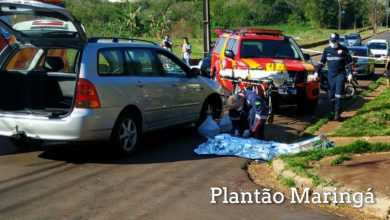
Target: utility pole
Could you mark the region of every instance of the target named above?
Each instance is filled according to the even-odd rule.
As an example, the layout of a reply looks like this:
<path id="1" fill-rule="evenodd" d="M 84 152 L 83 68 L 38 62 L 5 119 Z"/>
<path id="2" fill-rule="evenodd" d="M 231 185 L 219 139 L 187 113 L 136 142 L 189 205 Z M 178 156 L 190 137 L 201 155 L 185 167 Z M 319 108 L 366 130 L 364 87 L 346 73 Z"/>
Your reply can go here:
<path id="1" fill-rule="evenodd" d="M 385 0 L 387 1 L 387 2 L 386 6 L 387 4 L 386 9 L 386 28 L 388 28 L 389 13 L 389 0 Z"/>
<path id="2" fill-rule="evenodd" d="M 377 0 L 374 0 L 374 20 L 373 29 L 373 33 L 376 33 L 377 25 Z"/>
<path id="3" fill-rule="evenodd" d="M 204 35 L 204 56 L 205 56 L 210 52 L 211 48 L 211 43 L 210 24 L 210 7 L 209 0 L 203 0 L 203 21 L 204 31 L 203 29 Z"/>
<path id="4" fill-rule="evenodd" d="M 341 0 L 338 0 L 338 4 L 339 8 L 338 13 L 338 29 L 340 32 L 341 28 Z"/>

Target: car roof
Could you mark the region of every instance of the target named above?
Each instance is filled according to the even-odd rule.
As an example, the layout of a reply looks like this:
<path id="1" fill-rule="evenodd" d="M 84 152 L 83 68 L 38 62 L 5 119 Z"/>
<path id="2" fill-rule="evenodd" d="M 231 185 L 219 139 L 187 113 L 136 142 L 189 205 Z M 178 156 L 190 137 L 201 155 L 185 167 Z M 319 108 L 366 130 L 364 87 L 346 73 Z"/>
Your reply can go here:
<path id="1" fill-rule="evenodd" d="M 151 41 L 142 39 L 134 38 L 130 38 L 110 37 L 93 37 L 88 39 L 88 43 L 91 44 L 104 44 L 105 46 L 114 47 L 146 47 L 161 48 L 156 43 Z"/>

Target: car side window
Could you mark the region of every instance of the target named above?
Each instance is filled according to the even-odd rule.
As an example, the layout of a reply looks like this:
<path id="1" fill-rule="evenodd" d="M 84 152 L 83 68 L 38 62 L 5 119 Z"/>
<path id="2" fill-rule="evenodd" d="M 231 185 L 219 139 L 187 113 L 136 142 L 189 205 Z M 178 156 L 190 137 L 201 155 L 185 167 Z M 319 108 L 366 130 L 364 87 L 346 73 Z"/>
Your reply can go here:
<path id="1" fill-rule="evenodd" d="M 36 56 L 39 56 L 39 52 L 38 54 L 39 49 L 31 47 L 32 48 L 24 48 L 15 53 L 8 63 L 6 67 L 6 70 L 10 71 L 15 70 L 27 70 L 31 69 L 31 65 L 35 65 L 37 64 L 32 61 L 36 60 Z"/>
<path id="2" fill-rule="evenodd" d="M 127 56 L 126 54 L 127 60 L 128 58 L 132 59 L 127 61 L 133 64 L 135 75 L 142 76 L 151 77 L 156 76 L 160 76 L 162 75 L 159 66 L 158 68 L 158 63 L 153 53 L 150 49 L 136 48 L 126 49 Z"/>
<path id="3" fill-rule="evenodd" d="M 238 42 L 240 42 L 236 39 L 235 38 L 232 48 L 232 52 L 233 50 L 234 54 L 237 54 L 238 50 Z"/>
<path id="4" fill-rule="evenodd" d="M 187 75 L 187 73 L 178 65 L 176 61 L 164 54 L 157 52 L 157 55 L 159 59 L 165 74 L 165 76 L 172 77 L 186 77 Z"/>
<path id="5" fill-rule="evenodd" d="M 229 39 L 228 44 L 226 48 L 228 50 L 232 50 L 235 39 Z"/>
<path id="6" fill-rule="evenodd" d="M 215 48 L 215 52 L 217 53 L 221 53 L 222 50 L 225 43 L 227 39 L 226 37 L 223 37 L 219 39 Z"/>
<path id="7" fill-rule="evenodd" d="M 104 49 L 99 51 L 98 54 L 98 74 L 103 76 L 120 75 L 127 75 L 125 72 L 124 63 L 124 59 L 123 54 L 120 48 L 113 48 L 111 49 Z"/>

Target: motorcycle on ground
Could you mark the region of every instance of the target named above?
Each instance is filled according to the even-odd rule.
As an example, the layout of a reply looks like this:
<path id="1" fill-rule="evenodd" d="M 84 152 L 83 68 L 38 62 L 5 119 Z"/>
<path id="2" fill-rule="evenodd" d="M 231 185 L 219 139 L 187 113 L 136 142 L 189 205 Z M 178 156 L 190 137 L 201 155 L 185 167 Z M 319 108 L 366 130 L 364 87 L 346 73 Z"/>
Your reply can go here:
<path id="1" fill-rule="evenodd" d="M 353 98 L 356 94 L 356 87 L 359 85 L 357 79 L 356 74 L 352 74 L 352 79 L 350 82 L 347 80 L 345 81 L 344 94 L 344 99 L 349 99 Z M 319 72 L 320 82 L 320 88 L 326 92 L 328 92 L 329 84 L 328 76 L 328 72 L 327 70 L 323 70 L 320 74 Z M 349 74 L 346 74 L 346 78 L 348 75 Z"/>

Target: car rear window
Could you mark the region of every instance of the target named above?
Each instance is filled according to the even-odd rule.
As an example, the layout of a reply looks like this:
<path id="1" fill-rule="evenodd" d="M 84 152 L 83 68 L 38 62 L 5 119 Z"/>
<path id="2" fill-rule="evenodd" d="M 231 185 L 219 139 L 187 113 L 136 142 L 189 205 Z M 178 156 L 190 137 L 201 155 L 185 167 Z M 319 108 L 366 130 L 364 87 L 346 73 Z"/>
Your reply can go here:
<path id="1" fill-rule="evenodd" d="M 371 49 L 385 50 L 387 49 L 387 45 L 386 43 L 374 42 L 370 42 L 372 43 L 368 43 L 367 46 L 367 47 Z"/>
<path id="2" fill-rule="evenodd" d="M 365 49 L 349 49 L 350 54 L 353 56 L 366 56 L 364 57 L 368 56 L 368 51 Z"/>

